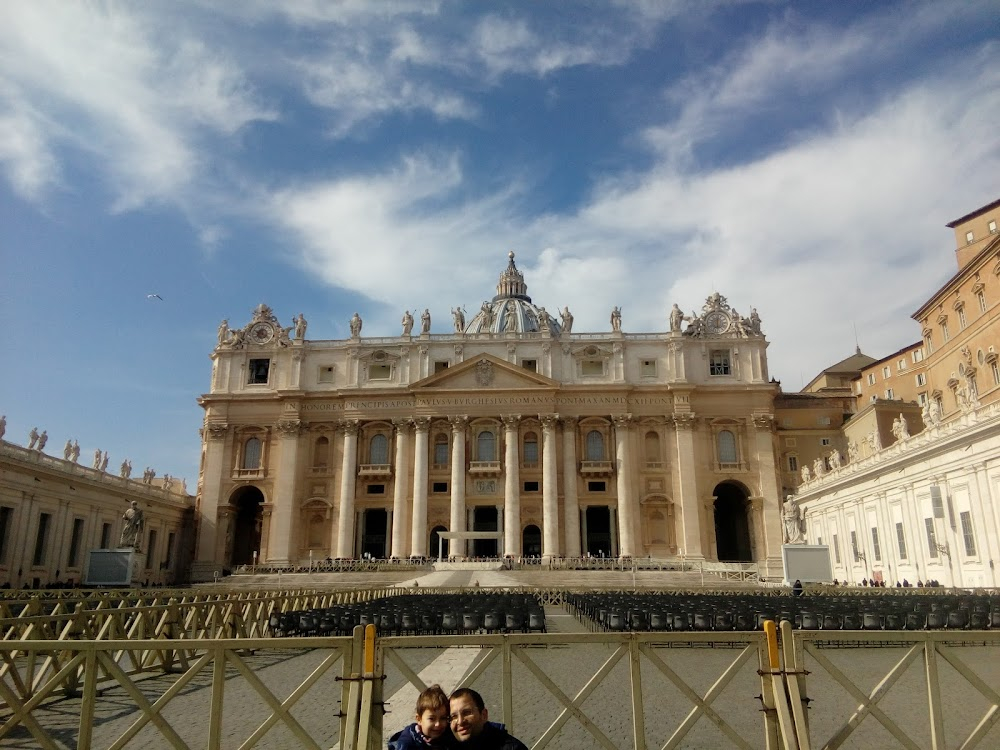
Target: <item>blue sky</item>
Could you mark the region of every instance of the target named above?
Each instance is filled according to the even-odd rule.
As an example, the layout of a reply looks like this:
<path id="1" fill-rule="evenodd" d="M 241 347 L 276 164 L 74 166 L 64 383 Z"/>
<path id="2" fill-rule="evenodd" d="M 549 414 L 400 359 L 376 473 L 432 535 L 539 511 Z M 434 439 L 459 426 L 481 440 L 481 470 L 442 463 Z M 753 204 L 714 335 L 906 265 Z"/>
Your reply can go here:
<path id="1" fill-rule="evenodd" d="M 309 321 L 309 339 L 345 338 L 350 314 L 360 311 L 367 335 L 396 335 L 402 310 L 430 308 L 438 329 L 457 303 L 473 309 L 489 296 L 512 248 L 537 304 L 573 309 L 576 331 L 607 331 L 609 309 L 622 305 L 624 331 L 660 331 L 673 301 L 689 312 L 717 289 L 744 315 L 755 305 L 769 340 L 770 372 L 795 391 L 825 366 L 853 353 L 856 332 L 864 351 L 878 358 L 920 338 L 911 314 L 955 269 L 950 221 L 1000 196 L 1000 38 L 994 3 L 653 2 L 322 2 L 318 0 L 73 3 L 27 0 L 7 2 L 0 11 L 0 413 L 8 415 L 7 439 L 21 442 L 33 426 L 49 431 L 49 452 L 59 455 L 66 438 L 79 439 L 85 460 L 98 448 L 109 451 L 113 468 L 128 456 L 135 466 L 196 480 L 201 412 L 195 399 L 207 389 L 218 322 L 244 326 L 258 302 L 267 302 L 287 325 L 301 311 Z"/>

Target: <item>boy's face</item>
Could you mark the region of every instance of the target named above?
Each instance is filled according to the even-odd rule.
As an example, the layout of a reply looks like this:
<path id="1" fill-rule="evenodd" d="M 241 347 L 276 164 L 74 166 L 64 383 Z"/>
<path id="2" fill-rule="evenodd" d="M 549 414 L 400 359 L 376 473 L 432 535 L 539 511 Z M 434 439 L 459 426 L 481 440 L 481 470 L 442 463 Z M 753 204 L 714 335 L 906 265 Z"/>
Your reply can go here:
<path id="1" fill-rule="evenodd" d="M 424 736 L 430 739 L 435 739 L 441 736 L 448 725 L 448 710 L 446 706 L 442 706 L 435 709 L 426 709 L 415 717 L 421 732 Z"/>

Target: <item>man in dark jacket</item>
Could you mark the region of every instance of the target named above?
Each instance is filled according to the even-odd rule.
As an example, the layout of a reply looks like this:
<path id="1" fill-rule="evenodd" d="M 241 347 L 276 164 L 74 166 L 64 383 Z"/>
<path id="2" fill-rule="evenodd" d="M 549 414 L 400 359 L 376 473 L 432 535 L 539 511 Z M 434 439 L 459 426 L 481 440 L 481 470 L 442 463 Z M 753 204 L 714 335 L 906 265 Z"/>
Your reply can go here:
<path id="1" fill-rule="evenodd" d="M 524 744 L 506 731 L 503 724 L 488 721 L 488 713 L 481 695 L 471 688 L 459 688 L 450 697 L 451 730 L 455 738 L 463 750 L 529 750 Z"/>

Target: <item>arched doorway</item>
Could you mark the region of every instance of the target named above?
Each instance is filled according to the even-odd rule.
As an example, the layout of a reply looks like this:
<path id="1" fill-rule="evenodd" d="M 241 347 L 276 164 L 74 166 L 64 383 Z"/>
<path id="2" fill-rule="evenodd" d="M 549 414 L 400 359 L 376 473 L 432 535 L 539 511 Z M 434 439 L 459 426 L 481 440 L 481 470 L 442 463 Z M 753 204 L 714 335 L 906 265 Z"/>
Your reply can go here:
<path id="1" fill-rule="evenodd" d="M 498 512 L 496 506 L 478 506 L 473 509 L 473 526 L 472 531 L 480 532 L 498 532 Z M 476 557 L 494 558 L 498 556 L 497 539 L 474 539 L 472 555 Z"/>
<path id="2" fill-rule="evenodd" d="M 433 558 L 437 558 L 440 550 L 441 558 L 447 559 L 449 555 L 449 539 L 441 539 L 440 533 L 448 531 L 446 527 L 440 525 L 435 527 L 431 530 L 430 539 L 430 544 L 428 552 L 429 557 Z M 443 547 L 440 545 L 443 541 Z"/>
<path id="3" fill-rule="evenodd" d="M 585 512 L 586 538 L 584 551 L 595 557 L 603 556 L 608 557 L 613 556 L 611 534 L 611 521 L 610 508 L 606 506 L 588 506 Z"/>
<path id="4" fill-rule="evenodd" d="M 717 498 L 714 505 L 717 556 L 719 561 L 748 562 L 753 561 L 749 519 L 749 504 L 747 492 L 736 484 L 722 483 L 715 488 L 714 494 Z"/>
<path id="5" fill-rule="evenodd" d="M 364 511 L 362 523 L 361 553 L 362 557 L 370 557 L 380 559 L 386 557 L 386 551 L 388 516 L 386 509 L 371 509 Z"/>
<path id="6" fill-rule="evenodd" d="M 541 532 L 538 526 L 532 524 L 525 527 L 522 537 L 522 553 L 524 557 L 541 557 L 542 551 L 542 539 Z"/>
<path id="7" fill-rule="evenodd" d="M 236 508 L 231 549 L 231 560 L 227 562 L 233 566 L 253 564 L 253 553 L 260 551 L 264 496 L 258 488 L 248 485 L 236 491 L 230 499 L 230 505 Z"/>

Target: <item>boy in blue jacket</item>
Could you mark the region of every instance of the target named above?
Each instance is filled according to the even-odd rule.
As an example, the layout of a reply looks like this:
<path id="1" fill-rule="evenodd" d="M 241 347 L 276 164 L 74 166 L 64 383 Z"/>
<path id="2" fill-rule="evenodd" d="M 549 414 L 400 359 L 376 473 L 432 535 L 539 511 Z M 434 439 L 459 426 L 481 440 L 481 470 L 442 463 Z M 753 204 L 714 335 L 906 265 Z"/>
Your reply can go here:
<path id="1" fill-rule="evenodd" d="M 440 686 L 435 684 L 422 691 L 418 697 L 414 722 L 392 736 L 388 742 L 388 750 L 426 750 L 430 748 L 449 749 L 455 747 L 455 741 L 449 726 L 449 699 Z"/>

